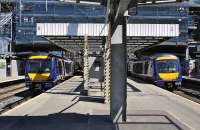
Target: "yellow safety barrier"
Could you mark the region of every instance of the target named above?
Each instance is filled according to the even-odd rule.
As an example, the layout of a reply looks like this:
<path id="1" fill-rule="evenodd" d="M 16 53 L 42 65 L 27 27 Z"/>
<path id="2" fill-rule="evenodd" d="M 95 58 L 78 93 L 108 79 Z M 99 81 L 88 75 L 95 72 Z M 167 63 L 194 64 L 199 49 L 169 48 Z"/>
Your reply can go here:
<path id="1" fill-rule="evenodd" d="M 111 73 L 110 75 L 111 69 L 111 58 L 110 60 L 111 56 L 110 50 L 111 51 L 109 48 L 108 50 L 106 50 L 105 56 L 105 60 L 104 75 L 105 75 L 104 82 L 104 93 L 105 103 L 109 103 L 110 101 L 110 77 Z"/>

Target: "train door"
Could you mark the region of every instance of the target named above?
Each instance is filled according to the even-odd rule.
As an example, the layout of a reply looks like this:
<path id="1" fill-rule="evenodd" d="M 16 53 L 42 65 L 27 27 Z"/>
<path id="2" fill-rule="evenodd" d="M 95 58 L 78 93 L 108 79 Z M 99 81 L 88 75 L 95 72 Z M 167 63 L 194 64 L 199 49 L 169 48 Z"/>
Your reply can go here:
<path id="1" fill-rule="evenodd" d="M 153 75 L 153 65 L 152 61 L 149 61 L 148 68 L 148 72 L 147 72 L 149 77 L 151 77 L 152 79 Z"/>
<path id="2" fill-rule="evenodd" d="M 63 79 L 64 81 L 65 75 L 64 62 L 64 60 L 61 60 L 61 64 L 62 74 L 61 73 L 62 77 L 62 81 Z"/>
<path id="3" fill-rule="evenodd" d="M 70 66 L 69 62 L 66 61 L 65 64 L 65 68 L 66 76 L 70 76 Z"/>
<path id="4" fill-rule="evenodd" d="M 149 62 L 147 61 L 145 61 L 144 64 L 144 74 L 147 75 L 148 75 L 148 66 Z"/>
<path id="5" fill-rule="evenodd" d="M 157 71 L 156 67 L 157 69 L 156 64 L 155 58 L 152 62 L 152 74 L 153 76 L 152 77 L 153 81 L 157 81 L 157 74 L 155 73 L 157 73 L 156 69 Z"/>
<path id="6" fill-rule="evenodd" d="M 64 76 L 66 79 L 67 75 L 66 66 L 66 61 L 63 61 L 63 66 Z"/>
<path id="7" fill-rule="evenodd" d="M 71 63 L 72 67 L 71 76 L 73 76 L 74 72 L 74 62 Z"/>
<path id="8" fill-rule="evenodd" d="M 73 75 L 74 67 L 73 62 L 70 63 L 71 68 L 70 75 L 72 76 Z"/>
<path id="9" fill-rule="evenodd" d="M 57 63 L 57 68 L 58 72 L 57 70 L 58 74 L 58 79 L 62 79 L 62 72 L 63 74 L 62 69 L 62 64 L 61 60 L 58 60 Z"/>

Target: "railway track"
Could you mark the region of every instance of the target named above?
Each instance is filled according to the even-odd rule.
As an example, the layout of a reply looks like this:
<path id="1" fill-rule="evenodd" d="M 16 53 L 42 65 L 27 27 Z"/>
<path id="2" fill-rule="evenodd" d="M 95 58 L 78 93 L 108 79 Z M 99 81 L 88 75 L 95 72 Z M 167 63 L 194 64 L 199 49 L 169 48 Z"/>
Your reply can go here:
<path id="1" fill-rule="evenodd" d="M 195 86 L 194 88 L 191 84 L 189 88 L 189 86 L 184 86 L 180 88 L 179 88 L 175 91 L 173 92 L 176 94 L 186 98 L 195 102 L 199 103 L 200 105 L 200 89 L 195 89 L 198 87 Z"/>
<path id="2" fill-rule="evenodd" d="M 25 83 L 17 82 L 15 83 L 17 84 L 12 83 L 11 85 L 9 82 L 7 86 L 5 83 L 3 87 L 0 86 L 0 114 L 4 113 L 4 112 L 9 110 L 10 109 L 11 109 L 16 106 L 32 98 L 42 93 L 42 91 L 36 90 L 34 92 L 25 87 Z"/>
<path id="3" fill-rule="evenodd" d="M 20 103 L 24 102 L 33 97 L 41 93 L 37 92 L 38 93 L 33 93 L 27 88 L 26 88 L 24 83 L 19 83 L 21 84 L 17 84 L 1 88 L 0 89 L 0 114 L 1 114 L 6 111 L 13 108 L 14 107 L 20 104 Z"/>
<path id="4" fill-rule="evenodd" d="M 1 88 L 0 91 L 0 102 L 3 100 L 5 100 L 13 96 L 17 93 L 27 90 L 27 87 L 26 89 L 24 84 L 16 84 L 18 85 L 13 85 L 5 88 Z"/>
<path id="5" fill-rule="evenodd" d="M 200 83 L 194 82 L 196 83 L 191 82 L 187 82 L 185 81 L 184 80 L 183 85 L 182 87 L 177 89 L 178 90 L 173 91 L 173 93 L 188 99 L 195 102 L 200 104 Z M 136 82 L 138 82 L 151 83 L 146 81 L 145 81 L 140 78 L 136 78 L 128 77 L 131 78 L 133 80 L 139 80 Z"/>

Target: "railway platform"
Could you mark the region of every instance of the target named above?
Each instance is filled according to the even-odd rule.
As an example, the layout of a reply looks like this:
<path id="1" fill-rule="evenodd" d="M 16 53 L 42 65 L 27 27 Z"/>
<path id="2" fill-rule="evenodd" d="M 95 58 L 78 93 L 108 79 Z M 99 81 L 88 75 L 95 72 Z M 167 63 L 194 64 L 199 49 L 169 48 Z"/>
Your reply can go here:
<path id="1" fill-rule="evenodd" d="M 183 80 L 187 81 L 198 82 L 200 83 L 200 79 L 196 78 L 189 77 L 187 76 L 183 76 Z"/>
<path id="2" fill-rule="evenodd" d="M 0 78 L 0 85 L 6 84 L 10 84 L 18 82 L 23 82 L 24 80 L 24 76 L 13 76 L 5 78 Z"/>
<path id="3" fill-rule="evenodd" d="M 135 79 L 127 79 L 127 122 L 120 122 L 114 123 L 110 120 L 109 113 L 110 105 L 103 103 L 102 92 L 99 86 L 91 87 L 93 88 L 89 93 L 90 96 L 85 96 L 81 95 L 83 80 L 81 76 L 74 76 L 66 81 L 26 102 L 4 113 L 0 117 L 0 130 L 47 130 L 78 130 L 82 129 L 87 130 L 133 130 L 182 130 L 198 130 L 200 127 L 200 105 L 196 103 L 150 84 L 144 83 Z"/>

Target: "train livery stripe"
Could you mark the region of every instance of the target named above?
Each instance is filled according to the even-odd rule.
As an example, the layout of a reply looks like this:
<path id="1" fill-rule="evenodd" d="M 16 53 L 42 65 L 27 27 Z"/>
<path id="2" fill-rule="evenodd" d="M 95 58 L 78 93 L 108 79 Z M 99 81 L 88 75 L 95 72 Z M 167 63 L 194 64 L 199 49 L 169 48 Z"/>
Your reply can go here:
<path id="1" fill-rule="evenodd" d="M 48 59 L 48 56 L 32 56 L 28 59 L 34 59 L 32 60 L 37 59 Z"/>
<path id="2" fill-rule="evenodd" d="M 175 56 L 163 56 L 156 58 L 156 60 L 177 60 L 177 57 Z"/>
<path id="3" fill-rule="evenodd" d="M 178 71 L 177 73 L 159 73 L 159 76 L 161 80 L 167 80 L 168 81 L 173 80 L 177 80 L 179 75 Z"/>
<path id="4" fill-rule="evenodd" d="M 36 73 L 28 73 L 28 77 L 29 76 L 31 81 L 44 81 L 48 79 L 50 75 L 50 73 L 40 73 L 42 74 Z"/>

